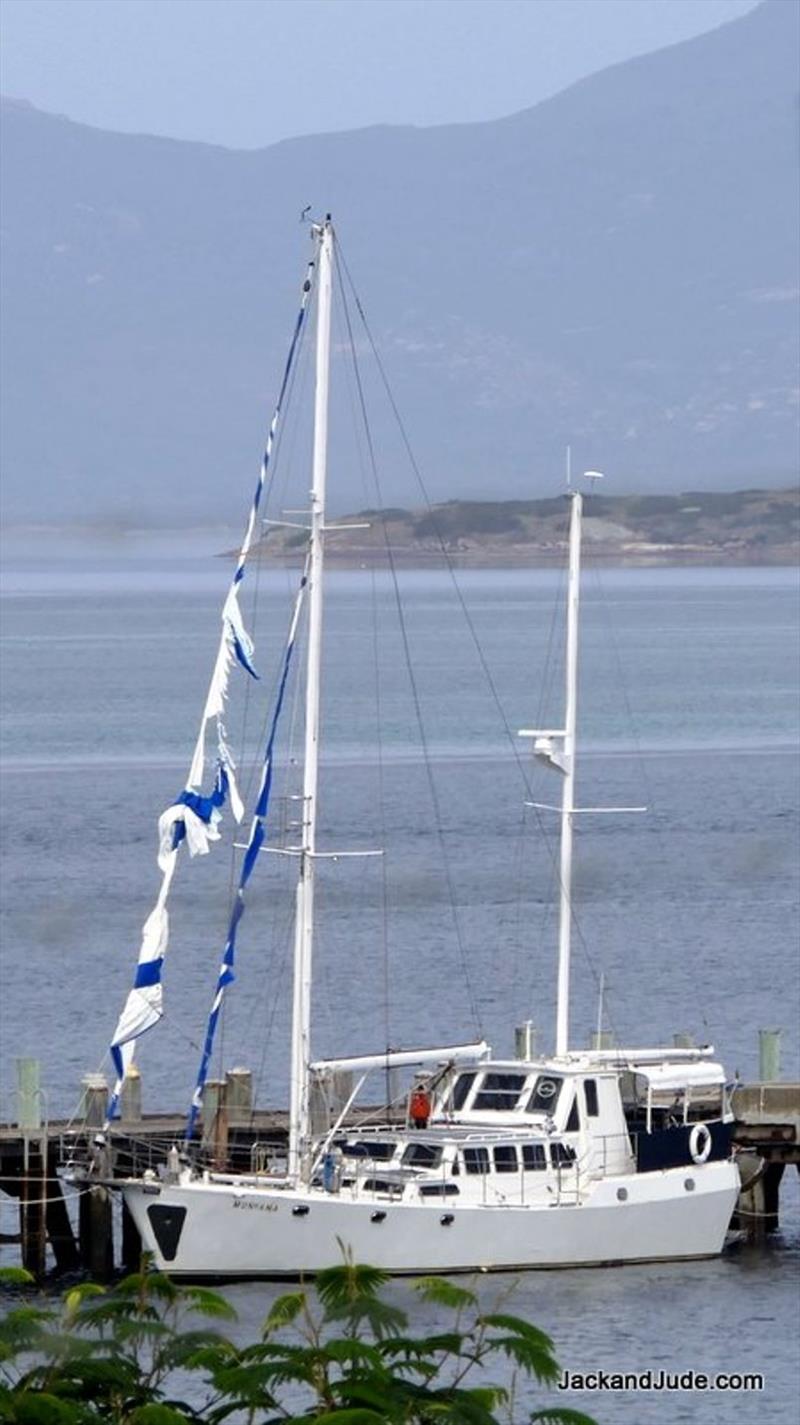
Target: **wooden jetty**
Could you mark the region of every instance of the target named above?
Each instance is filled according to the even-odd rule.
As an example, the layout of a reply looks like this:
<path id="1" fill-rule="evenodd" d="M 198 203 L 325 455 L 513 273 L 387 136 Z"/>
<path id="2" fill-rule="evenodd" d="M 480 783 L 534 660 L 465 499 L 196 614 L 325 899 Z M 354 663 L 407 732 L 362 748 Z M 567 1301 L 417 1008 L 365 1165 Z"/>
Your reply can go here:
<path id="1" fill-rule="evenodd" d="M 768 1082 L 736 1086 L 731 1100 L 736 1119 L 735 1142 L 740 1149 L 739 1159 L 743 1185 L 735 1219 L 751 1240 L 759 1240 L 779 1229 L 779 1197 L 780 1185 L 787 1165 L 794 1165 L 800 1173 L 800 1084 Z"/>
<path id="2" fill-rule="evenodd" d="M 18 1248 L 22 1262 L 39 1281 L 45 1276 L 51 1259 L 56 1273 L 86 1272 L 98 1280 L 108 1279 L 117 1268 L 137 1269 L 141 1250 L 138 1235 L 124 1206 L 115 1232 L 114 1192 L 92 1178 L 122 1177 L 165 1165 L 170 1149 L 181 1142 L 186 1122 L 182 1114 L 141 1114 L 140 1083 L 123 1103 L 123 1116 L 108 1133 L 102 1133 L 108 1089 L 100 1079 L 85 1092 L 81 1123 L 61 1121 L 23 1130 L 18 1124 L 0 1124 L 0 1191 L 18 1201 L 19 1232 L 0 1235 L 0 1246 Z M 738 1148 L 744 1186 L 732 1224 L 756 1242 L 779 1229 L 779 1189 L 787 1164 L 800 1169 L 800 1082 L 737 1085 L 732 1099 L 736 1122 L 734 1141 Z M 288 1111 L 251 1107 L 249 1073 L 234 1069 L 224 1081 L 208 1082 L 199 1157 L 210 1166 L 233 1171 L 262 1171 L 285 1156 L 288 1133 Z M 359 1121 L 385 1111 L 374 1107 L 361 1111 Z M 77 1211 L 69 1211 L 69 1198 L 77 1200 Z"/>

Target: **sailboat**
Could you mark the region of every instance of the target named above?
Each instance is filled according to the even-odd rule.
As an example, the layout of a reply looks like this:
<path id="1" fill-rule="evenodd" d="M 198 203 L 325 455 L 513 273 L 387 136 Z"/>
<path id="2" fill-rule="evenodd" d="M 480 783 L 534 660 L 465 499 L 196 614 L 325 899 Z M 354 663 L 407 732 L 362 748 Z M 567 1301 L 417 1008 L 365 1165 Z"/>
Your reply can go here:
<path id="1" fill-rule="evenodd" d="M 314 249 L 298 321 L 304 320 L 312 291 L 317 302 L 313 461 L 307 557 L 291 619 L 287 648 L 259 791 L 190 1118 L 189 1138 L 201 1107 L 216 1018 L 233 973 L 236 932 L 243 908 L 242 894 L 265 839 L 275 728 L 303 601 L 308 604 L 302 816 L 293 855 L 297 864 L 288 1149 L 285 1162 L 236 1173 L 201 1165 L 190 1153 L 173 1152 L 164 1170 L 114 1180 L 157 1267 L 178 1278 L 298 1277 L 338 1264 L 343 1253 L 395 1273 L 551 1268 L 709 1257 L 721 1252 L 740 1187 L 731 1154 L 732 1121 L 723 1068 L 708 1048 L 574 1048 L 569 1035 L 572 845 L 573 821 L 587 809 L 575 805 L 578 641 L 583 494 L 571 488 L 566 643 L 566 707 L 563 727 L 530 731 L 534 753 L 561 782 L 560 817 L 560 920 L 555 1052 L 539 1057 L 523 1042 L 518 1058 L 497 1058 L 485 1041 L 315 1060 L 310 1047 L 316 863 L 326 853 L 317 844 L 320 689 L 331 313 L 336 238 L 328 217 L 312 226 Z M 167 940 L 166 897 L 181 844 L 206 852 L 225 805 L 242 815 L 222 719 L 228 674 L 236 660 L 249 671 L 252 652 L 236 601 L 281 404 L 279 400 L 239 561 L 223 615 L 220 649 L 187 790 L 161 822 L 162 891 L 145 928 L 135 983 L 115 1031 L 112 1051 L 118 1074 L 112 1114 L 138 1038 L 160 1015 L 160 972 Z M 354 1128 L 351 1109 L 372 1072 L 414 1074 L 414 1089 L 404 1121 L 388 1116 Z M 353 1086 L 321 1129 L 312 1112 L 312 1100 L 344 1081 Z M 202 795 L 205 733 L 217 719 L 217 772 L 212 794 Z"/>

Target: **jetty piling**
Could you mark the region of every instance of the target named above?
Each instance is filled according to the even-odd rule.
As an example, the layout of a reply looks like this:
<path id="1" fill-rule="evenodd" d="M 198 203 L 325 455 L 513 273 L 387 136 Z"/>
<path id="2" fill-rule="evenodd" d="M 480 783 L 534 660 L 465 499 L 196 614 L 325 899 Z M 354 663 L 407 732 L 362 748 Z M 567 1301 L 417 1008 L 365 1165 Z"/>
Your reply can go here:
<path id="1" fill-rule="evenodd" d="M 782 1029 L 760 1029 L 759 1034 L 759 1082 L 764 1083 L 773 1083 L 780 1081 L 781 1046 Z"/>

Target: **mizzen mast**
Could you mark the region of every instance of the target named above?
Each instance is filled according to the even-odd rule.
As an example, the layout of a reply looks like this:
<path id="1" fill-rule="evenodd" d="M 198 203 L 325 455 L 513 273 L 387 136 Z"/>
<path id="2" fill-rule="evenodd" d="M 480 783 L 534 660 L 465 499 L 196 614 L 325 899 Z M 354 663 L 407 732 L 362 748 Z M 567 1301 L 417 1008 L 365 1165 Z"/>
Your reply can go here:
<path id="1" fill-rule="evenodd" d="M 555 1055 L 565 1057 L 569 1050 L 569 1011 L 572 910 L 572 863 L 575 804 L 575 783 L 581 555 L 583 493 L 569 488 L 570 513 L 566 643 L 566 694 L 565 725 L 562 729 L 535 730 L 523 729 L 519 735 L 534 738 L 534 754 L 562 775 L 561 822 L 559 875 L 560 894 L 556 1029 Z M 603 478 L 598 472 L 585 472 L 589 479 Z"/>

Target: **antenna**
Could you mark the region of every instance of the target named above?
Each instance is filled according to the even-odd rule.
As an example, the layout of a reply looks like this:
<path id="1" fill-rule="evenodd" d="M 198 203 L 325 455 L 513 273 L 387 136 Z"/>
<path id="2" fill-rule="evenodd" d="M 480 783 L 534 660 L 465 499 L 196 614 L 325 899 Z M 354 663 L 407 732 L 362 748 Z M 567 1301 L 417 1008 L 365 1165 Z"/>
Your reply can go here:
<path id="1" fill-rule="evenodd" d="M 604 477 L 603 473 L 598 471 L 591 470 L 583 472 L 583 477 L 584 479 L 593 483 L 603 479 Z"/>
<path id="2" fill-rule="evenodd" d="M 567 492 L 570 492 L 571 488 L 571 445 L 567 443 L 566 450 L 566 461 L 565 465 L 566 473 L 566 484 Z"/>

